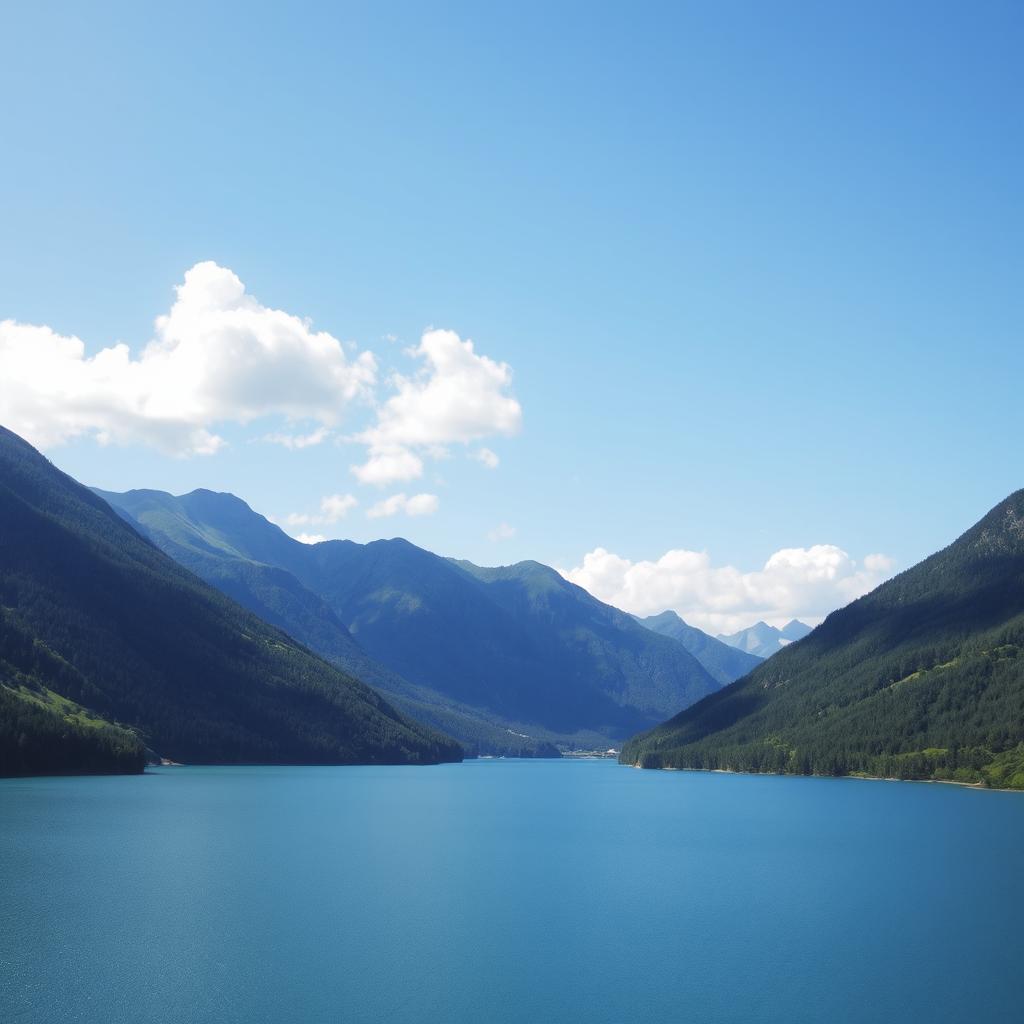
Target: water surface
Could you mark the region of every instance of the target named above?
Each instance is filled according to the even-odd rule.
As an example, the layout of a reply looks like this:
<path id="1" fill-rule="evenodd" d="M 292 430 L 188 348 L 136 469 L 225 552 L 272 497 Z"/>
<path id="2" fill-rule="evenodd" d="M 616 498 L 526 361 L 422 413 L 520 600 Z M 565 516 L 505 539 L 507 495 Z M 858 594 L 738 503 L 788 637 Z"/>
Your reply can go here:
<path id="1" fill-rule="evenodd" d="M 1024 987 L 1019 963 L 1023 892 L 1024 796 L 931 785 L 638 771 L 606 762 L 487 761 L 432 768 L 170 768 L 135 777 L 0 781 L 0 1021 L 54 1022 L 381 1024 L 664 1021 L 669 1022 L 954 1022 L 1019 1019 Z"/>

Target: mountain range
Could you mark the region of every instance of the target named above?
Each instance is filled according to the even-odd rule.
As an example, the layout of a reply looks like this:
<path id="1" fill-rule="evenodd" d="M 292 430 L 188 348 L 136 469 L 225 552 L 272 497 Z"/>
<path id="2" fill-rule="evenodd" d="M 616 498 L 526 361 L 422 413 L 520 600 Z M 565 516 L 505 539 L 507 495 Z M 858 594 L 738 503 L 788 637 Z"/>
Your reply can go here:
<path id="1" fill-rule="evenodd" d="M 649 629 L 677 640 L 698 659 L 708 672 L 723 686 L 745 675 L 759 665 L 764 657 L 741 649 L 736 645 L 727 644 L 688 624 L 675 611 L 669 610 L 662 613 L 642 618 L 636 617 L 639 623 Z"/>
<path id="2" fill-rule="evenodd" d="M 171 760 L 198 763 L 431 763 L 462 759 L 462 748 L 453 740 L 397 711 L 379 694 L 213 588 L 153 546 L 92 492 L 62 473 L 22 439 L 0 427 L 0 775 L 78 771 L 142 771 L 147 748 Z"/>
<path id="3" fill-rule="evenodd" d="M 647 767 L 696 768 L 931 779 L 1024 788 L 1024 489 L 1005 499 L 954 543 L 829 616 L 807 636 L 790 644 L 743 678 L 626 744 L 621 760 Z"/>
<path id="4" fill-rule="evenodd" d="M 307 545 L 295 540 L 233 495 L 200 490 L 181 496 L 146 489 L 119 493 L 97 492 L 165 552 L 257 614 L 379 690 L 404 711 L 455 736 L 473 753 L 558 756 L 557 746 L 606 748 L 718 689 L 722 681 L 676 640 L 644 628 L 629 615 L 602 603 L 549 567 L 530 561 L 493 569 L 445 558 L 396 538 L 363 544 L 339 540 Z"/>
<path id="5" fill-rule="evenodd" d="M 766 659 L 777 653 L 789 644 L 802 638 L 811 632 L 813 628 L 794 618 L 780 629 L 760 620 L 752 626 L 730 635 L 719 635 L 717 639 L 728 646 L 756 656 L 761 659 Z"/>
<path id="6" fill-rule="evenodd" d="M 299 543 L 232 495 L 201 490 L 177 497 L 159 491 L 91 492 L 64 474 L 21 439 L 0 427 L 0 774 L 138 771 L 154 756 L 196 763 L 438 763 L 471 754 L 557 755 L 558 749 L 614 745 L 631 732 L 621 760 L 642 766 L 932 779 L 1024 789 L 1024 490 L 1009 496 L 953 544 L 831 615 L 814 630 L 795 620 L 780 630 L 762 623 L 729 637 L 714 639 L 669 612 L 639 620 L 601 602 L 537 561 L 489 568 L 432 554 L 405 541 Z"/>

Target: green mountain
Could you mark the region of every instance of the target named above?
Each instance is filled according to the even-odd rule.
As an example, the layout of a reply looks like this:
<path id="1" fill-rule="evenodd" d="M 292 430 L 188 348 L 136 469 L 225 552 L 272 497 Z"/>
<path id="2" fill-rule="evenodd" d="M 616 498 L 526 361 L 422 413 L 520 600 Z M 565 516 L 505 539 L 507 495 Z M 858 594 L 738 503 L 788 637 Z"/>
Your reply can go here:
<path id="1" fill-rule="evenodd" d="M 659 614 L 637 619 L 640 624 L 649 629 L 677 640 L 694 656 L 719 684 L 723 686 L 740 678 L 758 666 L 763 658 L 729 645 L 688 624 L 674 611 L 668 610 Z"/>
<path id="2" fill-rule="evenodd" d="M 137 773 L 143 770 L 146 758 L 144 743 L 134 731 L 120 727 L 63 696 L 55 688 L 85 690 L 85 681 L 74 668 L 19 624 L 12 610 L 0 607 L 0 776 L 89 773 Z"/>
<path id="3" fill-rule="evenodd" d="M 531 736 L 512 729 L 497 716 L 412 683 L 366 653 L 330 605 L 281 565 L 303 564 L 305 548 L 232 495 L 200 490 L 178 497 L 152 490 L 136 490 L 121 494 L 94 489 L 132 525 L 168 555 L 266 621 L 282 629 L 338 667 L 380 691 L 401 711 L 458 739 L 469 752 L 508 756 L 560 756 L 557 747 L 545 736 Z"/>
<path id="4" fill-rule="evenodd" d="M 791 644 L 744 678 L 625 745 L 621 760 L 647 767 L 702 768 L 840 775 L 859 773 L 887 777 L 952 780 L 1024 788 L 1024 489 L 1008 497 L 954 543 L 829 617 L 807 637 Z"/>
<path id="5" fill-rule="evenodd" d="M 461 758 L 461 750 L 452 740 L 403 716 L 366 685 L 346 675 L 197 578 L 146 541 L 97 496 L 62 473 L 17 436 L 0 427 L 0 769 L 8 774 L 55 771 L 141 770 L 143 744 L 176 761 L 212 763 L 430 763 Z"/>
<path id="6" fill-rule="evenodd" d="M 294 540 L 232 495 L 200 491 L 177 497 L 149 490 L 103 495 L 165 551 L 338 664 L 349 667 L 356 656 L 374 662 L 378 670 L 363 669 L 360 676 L 422 719 L 439 724 L 473 750 L 502 753 L 557 753 L 552 744 L 606 747 L 718 688 L 717 682 L 681 644 L 640 627 L 631 617 L 600 602 L 547 567 L 531 561 L 492 570 L 443 558 L 399 539 L 362 544 L 339 540 L 307 546 Z"/>

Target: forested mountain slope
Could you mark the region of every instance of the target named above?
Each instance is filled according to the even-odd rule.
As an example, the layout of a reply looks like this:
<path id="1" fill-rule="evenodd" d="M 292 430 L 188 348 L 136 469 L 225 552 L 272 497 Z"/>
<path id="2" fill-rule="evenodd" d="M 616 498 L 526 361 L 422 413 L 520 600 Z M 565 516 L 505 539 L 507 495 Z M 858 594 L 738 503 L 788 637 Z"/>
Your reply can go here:
<path id="1" fill-rule="evenodd" d="M 462 757 L 454 741 L 401 715 L 373 690 L 341 672 L 198 579 L 143 538 L 98 497 L 62 473 L 16 435 L 0 427 L 0 687 L 5 751 L 15 730 L 42 753 L 25 771 L 69 770 L 67 747 L 82 729 L 97 728 L 104 739 L 74 760 L 79 770 L 102 770 L 90 761 L 99 746 L 109 753 L 104 766 L 137 765 L 138 745 L 106 722 L 119 722 L 161 755 L 184 762 L 359 763 L 426 763 Z M 79 720 L 65 739 L 53 716 Z M 88 710 L 89 726 L 70 704 L 58 704 L 57 696 Z M 52 734 L 37 743 L 39 730 Z"/>
<path id="2" fill-rule="evenodd" d="M 785 648 L 749 675 L 627 744 L 621 759 L 649 767 L 703 768 L 833 774 L 864 773 L 889 777 L 948 779 L 1024 787 L 1024 563 L 1024 490 L 1004 500 L 956 542 L 829 617 L 807 637 Z"/>

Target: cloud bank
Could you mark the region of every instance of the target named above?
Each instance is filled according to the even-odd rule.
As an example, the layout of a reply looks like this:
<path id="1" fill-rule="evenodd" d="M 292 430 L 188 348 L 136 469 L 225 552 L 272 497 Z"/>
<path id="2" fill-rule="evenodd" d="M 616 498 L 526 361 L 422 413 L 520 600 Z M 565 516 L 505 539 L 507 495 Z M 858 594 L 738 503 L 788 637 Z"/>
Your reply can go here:
<path id="1" fill-rule="evenodd" d="M 367 351 L 350 360 L 335 336 L 313 330 L 307 320 L 263 305 L 249 294 L 233 271 L 205 261 L 187 271 L 169 313 L 156 319 L 154 338 L 135 359 L 126 344 L 116 344 L 88 357 L 81 339 L 59 335 L 47 326 L 26 325 L 10 320 L 0 321 L 0 420 L 44 449 L 83 435 L 93 435 L 101 443 L 143 442 L 175 455 L 212 454 L 225 443 L 213 426 L 226 422 L 245 424 L 268 414 L 315 421 L 325 428 L 335 425 L 353 399 L 371 396 L 377 377 L 376 358 Z M 315 444 L 320 435 L 315 432 L 302 441 Z"/>
<path id="2" fill-rule="evenodd" d="M 869 554 L 859 564 L 838 546 L 825 544 L 802 548 L 786 548 L 773 553 L 762 569 L 745 573 L 731 566 L 713 566 L 707 552 L 671 549 L 655 561 L 632 561 L 599 547 L 586 554 L 579 566 L 561 572 L 565 578 L 583 587 L 600 600 L 642 617 L 673 609 L 687 622 L 713 634 L 734 632 L 762 619 L 778 626 L 795 617 L 815 623 L 831 611 L 870 591 L 890 575 L 895 563 L 885 555 Z"/>
<path id="3" fill-rule="evenodd" d="M 226 424 L 246 425 L 269 416 L 285 420 L 284 428 L 249 438 L 297 451 L 317 446 L 332 438 L 366 445 L 366 458 L 351 468 L 360 483 L 381 486 L 422 477 L 427 459 L 444 458 L 450 445 L 469 445 L 493 435 L 511 435 L 519 430 L 523 411 L 511 391 L 512 368 L 477 352 L 473 343 L 448 330 L 429 330 L 407 354 L 419 365 L 412 375 L 393 374 L 388 397 L 381 397 L 377 358 L 369 351 L 350 354 L 336 337 L 313 328 L 309 320 L 260 303 L 232 270 L 207 260 L 187 270 L 169 311 L 155 320 L 153 337 L 137 355 L 122 342 L 89 354 L 79 337 L 61 335 L 47 326 L 0 320 L 0 421 L 44 450 L 84 436 L 105 444 L 143 443 L 175 456 L 212 455 L 227 443 L 218 431 Z M 344 438 L 335 429 L 359 405 L 371 425 Z M 469 456 L 494 470 L 499 456 L 479 446 Z M 418 494 L 401 507 L 408 515 L 424 514 Z M 294 523 L 332 522 L 321 516 L 293 514 Z"/>

